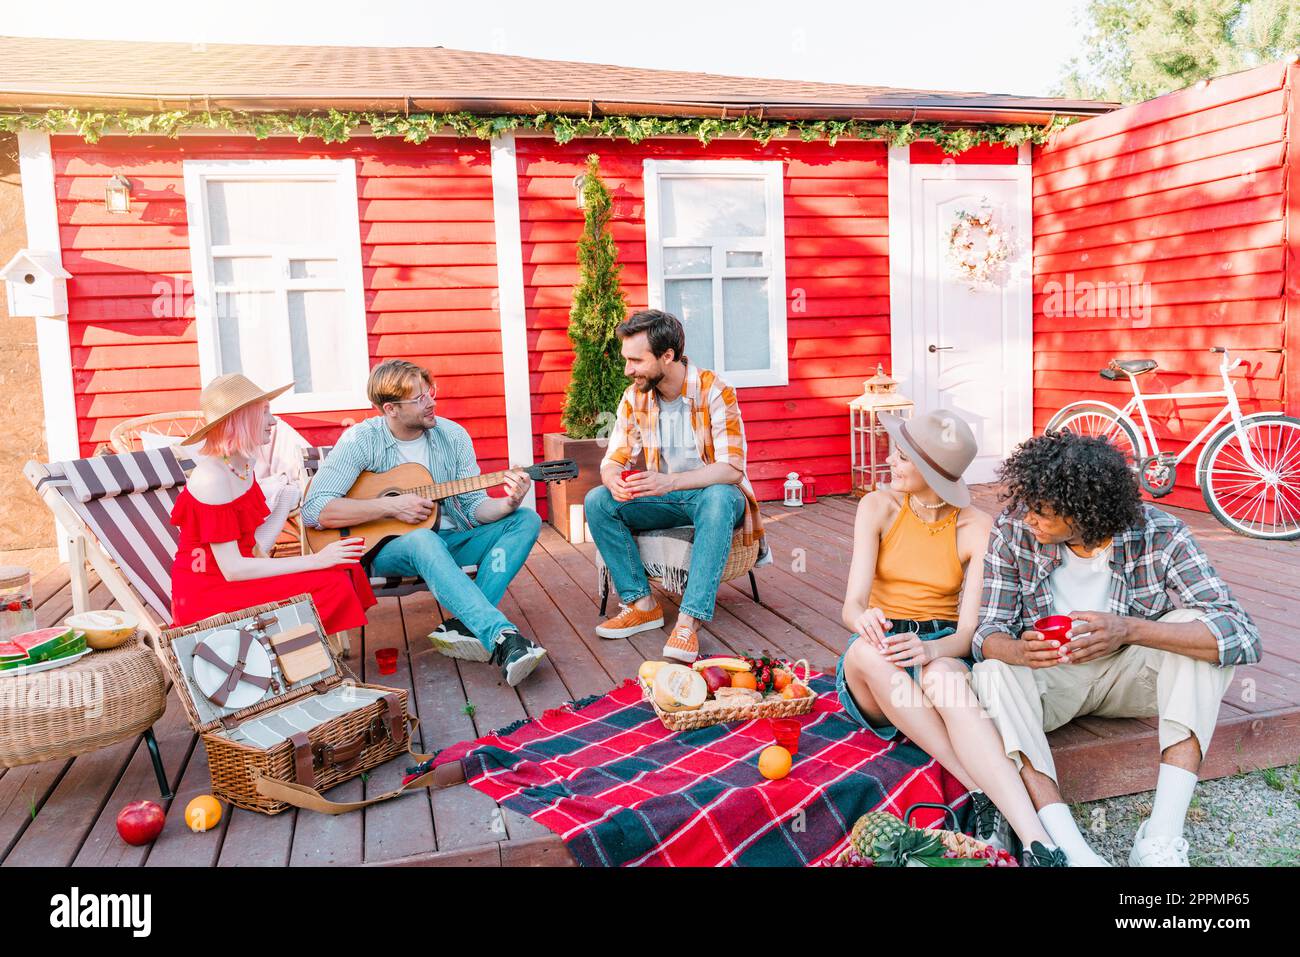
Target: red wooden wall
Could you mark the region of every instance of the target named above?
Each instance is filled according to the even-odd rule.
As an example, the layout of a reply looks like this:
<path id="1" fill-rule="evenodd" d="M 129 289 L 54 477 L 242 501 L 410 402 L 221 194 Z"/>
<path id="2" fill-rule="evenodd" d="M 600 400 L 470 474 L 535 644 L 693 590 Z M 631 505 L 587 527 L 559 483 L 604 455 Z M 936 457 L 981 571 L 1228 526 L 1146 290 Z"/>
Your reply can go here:
<path id="1" fill-rule="evenodd" d="M 1288 176 L 1293 161 L 1285 135 L 1291 94 L 1282 64 L 1226 77 L 1077 124 L 1035 151 L 1033 166 L 1034 281 L 1034 425 L 1039 432 L 1056 409 L 1075 398 L 1102 398 L 1122 407 L 1132 394 L 1127 382 L 1110 383 L 1097 375 L 1111 357 L 1154 358 L 1161 368 L 1141 378 L 1144 392 L 1211 391 L 1222 387 L 1209 346 L 1224 345 L 1251 363 L 1234 375 L 1245 412 L 1297 406 L 1296 388 L 1286 395 L 1287 366 L 1281 354 L 1262 350 L 1290 347 L 1294 366 L 1294 332 L 1288 342 L 1285 295 Z M 1198 433 L 1223 403 L 1212 400 L 1151 403 L 1148 407 L 1163 448 L 1179 449 Z M 1087 302 L 1050 301 L 1048 293 L 1072 283 L 1138 283 L 1148 293 L 1141 310 L 1104 307 L 1089 309 Z M 1194 457 L 1180 468 L 1176 490 L 1165 500 L 1168 504 L 1205 509 L 1193 477 Z"/>
<path id="2" fill-rule="evenodd" d="M 200 384 L 190 279 L 190 260 L 182 165 L 183 158 L 356 158 L 362 257 L 371 362 L 398 356 L 427 365 L 440 379 L 439 411 L 469 428 L 485 471 L 506 465 L 506 437 L 489 150 L 483 141 L 438 140 L 419 145 L 360 139 L 332 146 L 234 138 L 194 137 L 179 140 L 109 137 L 92 146 L 74 137 L 52 137 L 55 183 L 64 265 L 75 278 L 69 281 L 69 316 L 75 393 L 81 454 L 90 455 L 118 421 L 147 413 L 196 408 Z M 333 442 L 343 423 L 372 413 L 361 410 L 285 416 L 313 443 Z M 116 172 L 133 182 L 130 215 L 108 215 L 103 209 L 104 184 Z M 154 285 L 161 282 L 169 292 L 160 301 Z"/>
<path id="3" fill-rule="evenodd" d="M 614 238 L 618 241 L 624 288 L 630 307 L 643 309 L 647 303 L 643 159 L 779 159 L 784 165 L 789 382 L 787 387 L 744 388 L 738 391 L 749 445 L 749 474 L 760 499 L 779 498 L 786 473 L 815 474 L 819 493 L 843 493 L 849 490 L 848 400 L 861 393 L 862 383 L 880 362 L 890 365 L 887 236 L 887 151 L 884 143 L 773 143 L 764 148 L 750 142 L 716 141 L 707 148 L 689 140 L 661 140 L 633 145 L 624 142 L 578 141 L 560 147 L 548 137 L 518 139 L 519 183 L 535 449 L 540 456 L 544 432 L 561 431 L 560 416 L 572 355 L 566 332 L 571 288 L 577 280 L 576 247 L 582 221 L 571 183 L 592 151 L 601 156 L 601 171 L 615 198 Z"/>

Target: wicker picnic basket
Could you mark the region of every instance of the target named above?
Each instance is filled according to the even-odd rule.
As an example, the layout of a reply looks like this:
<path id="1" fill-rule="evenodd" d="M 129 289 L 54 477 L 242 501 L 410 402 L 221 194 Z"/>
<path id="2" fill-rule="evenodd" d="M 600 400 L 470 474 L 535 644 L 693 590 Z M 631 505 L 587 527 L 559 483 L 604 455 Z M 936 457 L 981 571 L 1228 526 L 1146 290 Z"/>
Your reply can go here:
<path id="1" fill-rule="evenodd" d="M 309 684 L 300 683 L 279 694 L 266 696 L 253 705 L 213 719 L 200 714 L 194 698 L 203 695 L 180 660 L 176 644 L 181 637 L 243 624 L 290 605 L 306 603 L 324 644 L 324 633 L 309 594 L 206 619 L 185 627 L 164 632 L 161 637 L 163 656 L 191 725 L 199 733 L 206 747 L 213 794 L 241 808 L 274 815 L 294 805 L 333 813 L 353 808 L 325 801 L 318 792 L 351 779 L 408 751 L 409 732 L 416 724 L 408 715 L 406 690 L 350 681 L 351 687 L 380 693 L 375 701 L 319 723 L 307 731 L 265 749 L 231 739 L 227 733 L 244 723 L 316 695 L 329 694 L 345 682 L 341 663 L 330 649 L 331 672 Z M 397 795 L 393 793 L 354 804 L 373 803 Z"/>
<path id="2" fill-rule="evenodd" d="M 70 664 L 34 674 L 0 677 L 0 767 L 12 767 L 77 756 L 144 732 L 163 714 L 166 703 L 166 685 L 159 659 L 145 641 L 137 638 L 113 649 L 93 652 Z"/>
<path id="3" fill-rule="evenodd" d="M 911 819 L 916 811 L 928 808 L 942 811 L 945 825 L 951 821 L 952 829 L 936 827 L 917 828 L 922 832 L 936 837 L 944 849 L 959 858 L 968 859 L 977 859 L 989 852 L 990 845 L 957 829 L 959 823 L 956 814 L 948 804 L 921 802 L 909 806 L 900 820 L 905 827 L 911 827 Z M 855 852 L 862 853 L 858 846 L 863 842 L 860 833 L 871 817 L 870 813 L 859 818 L 850 832 L 848 847 L 840 853 L 834 862 L 835 866 L 851 866 Z M 912 861 L 909 866 L 925 866 Z"/>
<path id="4" fill-rule="evenodd" d="M 692 730 L 722 723 L 748 721 L 761 718 L 788 718 L 810 713 L 813 709 L 817 696 L 806 683 L 811 670 L 807 659 L 800 659 L 790 666 L 795 682 L 809 689 L 809 695 L 799 698 L 765 697 L 763 701 L 742 705 L 718 707 L 703 707 L 694 710 L 671 712 L 663 710 L 655 700 L 652 690 L 645 682 L 641 682 L 644 697 L 651 705 L 665 727 L 674 732 Z M 803 666 L 804 678 L 800 679 L 796 670 L 799 665 Z"/>

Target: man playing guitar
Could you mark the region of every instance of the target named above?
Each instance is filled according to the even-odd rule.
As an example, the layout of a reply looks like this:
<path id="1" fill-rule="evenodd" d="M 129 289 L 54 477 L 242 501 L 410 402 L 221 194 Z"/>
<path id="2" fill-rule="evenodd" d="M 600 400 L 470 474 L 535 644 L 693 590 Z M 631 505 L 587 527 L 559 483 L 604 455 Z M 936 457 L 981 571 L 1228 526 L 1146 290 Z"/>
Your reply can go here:
<path id="1" fill-rule="evenodd" d="M 463 426 L 436 415 L 436 387 L 428 370 L 406 360 L 388 359 L 372 369 L 367 386 L 368 399 L 381 412 L 346 429 L 312 481 L 301 512 L 304 524 L 317 529 L 351 528 L 381 519 L 398 519 L 414 529 L 385 543 L 372 558 L 372 575 L 421 578 L 452 617 L 430 635 L 435 647 L 449 657 L 498 663 L 509 685 L 518 685 L 546 655 L 545 650 L 524 635 L 496 607 L 539 536 L 540 518 L 534 510 L 520 507 L 532 481 L 524 470 L 510 470 L 503 476 L 508 495 L 493 499 L 480 489 L 442 499 L 438 528 L 414 528 L 429 519 L 435 508 L 434 500 L 409 493 L 376 498 L 351 498 L 346 495 L 364 472 L 384 473 L 409 462 L 424 466 L 437 484 L 480 475 L 472 442 Z M 462 569 L 463 565 L 479 566 L 473 580 Z"/>

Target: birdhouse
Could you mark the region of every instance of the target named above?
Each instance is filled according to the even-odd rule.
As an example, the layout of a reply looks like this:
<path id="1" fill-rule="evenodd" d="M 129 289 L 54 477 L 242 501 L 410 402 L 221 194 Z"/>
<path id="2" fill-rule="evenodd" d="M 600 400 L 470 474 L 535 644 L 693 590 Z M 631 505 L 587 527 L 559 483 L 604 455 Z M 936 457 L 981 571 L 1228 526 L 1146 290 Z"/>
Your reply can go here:
<path id="1" fill-rule="evenodd" d="M 881 412 L 889 412 L 910 419 L 915 403 L 897 392 L 897 382 L 884 372 L 882 366 L 878 365 L 876 374 L 864 382 L 864 393 L 849 402 L 851 422 L 851 482 L 854 495 L 860 497 L 889 481 L 889 468 L 886 460 L 892 450 L 891 441 L 877 414 Z"/>
<path id="2" fill-rule="evenodd" d="M 22 249 L 0 271 L 0 278 L 6 285 L 8 314 L 13 317 L 64 316 L 68 313 L 66 282 L 72 276 L 61 266 L 59 254 L 53 252 Z"/>

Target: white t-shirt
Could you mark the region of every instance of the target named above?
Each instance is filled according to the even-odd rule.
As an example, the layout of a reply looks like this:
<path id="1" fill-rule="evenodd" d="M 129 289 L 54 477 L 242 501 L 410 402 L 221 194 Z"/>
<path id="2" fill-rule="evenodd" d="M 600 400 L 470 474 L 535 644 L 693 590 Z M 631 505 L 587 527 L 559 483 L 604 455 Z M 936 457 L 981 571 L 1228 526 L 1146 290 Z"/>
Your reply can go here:
<path id="1" fill-rule="evenodd" d="M 660 443 L 660 467 L 663 472 L 678 474 L 701 468 L 703 463 L 699 453 L 698 445 L 685 398 L 681 396 L 671 401 L 659 399 L 658 427 Z"/>
<path id="2" fill-rule="evenodd" d="M 1060 545 L 1062 562 L 1051 574 L 1048 581 L 1055 615 L 1068 615 L 1082 611 L 1107 612 L 1112 578 L 1110 563 L 1113 547 L 1113 542 L 1087 558 L 1079 557 L 1065 544 Z"/>
<path id="3" fill-rule="evenodd" d="M 420 464 L 432 474 L 432 466 L 429 456 L 429 442 L 423 434 L 412 440 L 398 440 L 394 438 L 399 454 L 404 462 Z M 446 512 L 442 511 L 439 516 L 439 530 L 455 527 Z"/>

